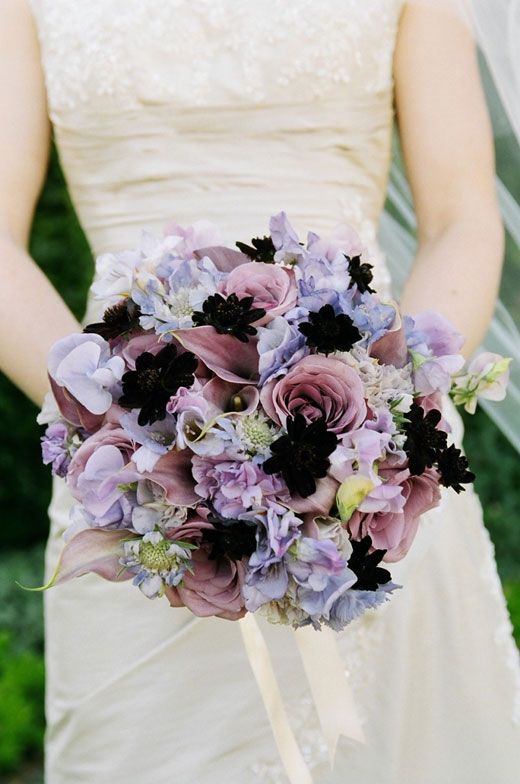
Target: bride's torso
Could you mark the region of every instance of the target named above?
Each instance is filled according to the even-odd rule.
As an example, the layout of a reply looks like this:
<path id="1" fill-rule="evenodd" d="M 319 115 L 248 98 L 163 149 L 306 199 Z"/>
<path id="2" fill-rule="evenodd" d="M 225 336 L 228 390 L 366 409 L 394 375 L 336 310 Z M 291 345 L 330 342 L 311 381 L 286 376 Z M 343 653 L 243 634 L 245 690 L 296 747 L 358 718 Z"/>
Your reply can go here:
<path id="1" fill-rule="evenodd" d="M 392 57 L 402 0 L 142 0 L 90 0 L 89 4 L 66 0 L 31 0 L 37 21 L 51 117 L 62 165 L 78 215 L 95 254 L 134 245 L 142 228 L 158 231 L 170 220 L 186 225 L 204 217 L 219 224 L 227 241 L 246 240 L 267 230 L 268 216 L 284 208 L 298 231 L 326 231 L 342 220 L 356 224 L 372 254 L 378 255 L 372 240 L 384 199 L 389 162 L 393 113 Z"/>

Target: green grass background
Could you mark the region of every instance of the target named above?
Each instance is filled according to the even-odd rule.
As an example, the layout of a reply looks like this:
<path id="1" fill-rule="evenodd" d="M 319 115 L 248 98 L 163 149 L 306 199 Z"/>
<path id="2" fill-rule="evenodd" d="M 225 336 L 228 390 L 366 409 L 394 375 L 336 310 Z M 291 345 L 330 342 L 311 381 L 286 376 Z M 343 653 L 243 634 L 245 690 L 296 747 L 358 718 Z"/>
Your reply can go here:
<path id="1" fill-rule="evenodd" d="M 0 782 L 31 784 L 41 780 L 40 763 L 43 732 L 43 637 L 40 595 L 22 592 L 15 583 L 36 584 L 42 579 L 43 546 L 48 526 L 46 511 L 50 496 L 50 473 L 41 465 L 39 446 L 40 428 L 35 424 L 36 408 L 5 378 L 0 378 L 0 418 L 2 422 L 2 448 L 0 452 L 0 504 L 2 523 L 2 552 L 0 556 Z M 483 413 L 471 418 L 466 417 L 466 450 L 477 477 L 476 485 L 484 505 L 486 522 L 495 545 L 498 563 L 516 630 L 520 637 L 520 462 L 516 453 Z M 69 200 L 56 157 L 53 152 L 47 182 L 37 210 L 30 251 L 79 318 L 82 314 L 86 293 L 93 269 L 91 256 Z"/>

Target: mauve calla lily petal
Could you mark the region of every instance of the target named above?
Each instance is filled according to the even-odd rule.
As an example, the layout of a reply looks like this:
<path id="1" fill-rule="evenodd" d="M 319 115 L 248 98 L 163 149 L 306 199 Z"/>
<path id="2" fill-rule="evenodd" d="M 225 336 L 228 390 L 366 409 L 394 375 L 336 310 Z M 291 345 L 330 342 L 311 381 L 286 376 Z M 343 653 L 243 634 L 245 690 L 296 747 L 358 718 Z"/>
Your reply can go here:
<path id="1" fill-rule="evenodd" d="M 234 336 L 218 334 L 212 326 L 202 326 L 193 328 L 176 330 L 175 337 L 185 349 L 192 352 L 211 370 L 222 379 L 233 383 L 240 384 L 256 383 L 258 379 L 258 371 L 259 357 L 256 344 L 256 339 L 251 339 L 246 343 L 240 343 Z"/>
<path id="2" fill-rule="evenodd" d="M 196 259 L 200 260 L 208 256 L 220 272 L 230 272 L 238 266 L 250 262 L 250 259 L 244 254 L 239 251 L 222 246 L 208 246 L 210 247 L 201 248 L 194 251 L 194 255 Z"/>
<path id="3" fill-rule="evenodd" d="M 382 364 L 393 365 L 398 368 L 404 367 L 408 360 L 408 352 L 405 333 L 400 315 L 396 315 L 392 328 L 384 335 L 372 344 L 369 351 L 370 356 L 379 360 Z"/>
<path id="4" fill-rule="evenodd" d="M 133 575 L 122 568 L 119 560 L 122 555 L 122 540 L 128 540 L 130 536 L 128 530 L 114 530 L 88 529 L 78 533 L 66 544 L 62 552 L 58 566 L 55 573 L 46 587 L 65 582 L 73 578 L 89 573 L 95 573 L 107 580 L 117 582 L 129 580 Z"/>

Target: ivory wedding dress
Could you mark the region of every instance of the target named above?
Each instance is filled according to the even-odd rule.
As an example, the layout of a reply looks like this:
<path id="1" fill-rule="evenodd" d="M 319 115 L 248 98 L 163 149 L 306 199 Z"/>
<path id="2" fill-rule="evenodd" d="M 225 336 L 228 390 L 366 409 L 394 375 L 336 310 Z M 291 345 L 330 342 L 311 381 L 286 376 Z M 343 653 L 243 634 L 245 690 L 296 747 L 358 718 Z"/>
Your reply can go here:
<path id="1" fill-rule="evenodd" d="M 374 235 L 385 195 L 392 124 L 392 57 L 403 0 L 88 0 L 33 0 L 47 85 L 50 115 L 65 174 L 77 212 L 95 254 L 135 246 L 143 228 L 159 232 L 170 220 L 186 225 L 202 217 L 221 225 L 226 242 L 246 241 L 266 230 L 269 216 L 283 208 L 303 238 L 309 229 L 325 233 L 342 220 L 358 226 L 382 289 L 390 284 Z M 290 628 L 262 625 L 297 739 L 316 784 L 513 784 L 518 781 L 518 661 L 490 544 L 476 495 L 469 489 L 461 495 L 446 494 L 440 507 L 425 517 L 409 557 L 391 572 L 404 587 L 387 606 L 349 626 L 337 639 L 366 733 L 366 745 L 341 740 L 333 773 Z M 134 588 L 88 576 L 47 592 L 47 784 L 276 784 L 287 782 L 236 623 L 194 617 L 186 610 L 171 610 L 165 600 L 148 601 Z M 52 523 L 46 568 L 55 568 L 71 499 L 61 480 L 56 480 L 50 514 Z M 88 319 L 95 318 L 97 303 L 90 300 Z M 451 411 L 452 423 L 460 436 L 460 419 Z"/>

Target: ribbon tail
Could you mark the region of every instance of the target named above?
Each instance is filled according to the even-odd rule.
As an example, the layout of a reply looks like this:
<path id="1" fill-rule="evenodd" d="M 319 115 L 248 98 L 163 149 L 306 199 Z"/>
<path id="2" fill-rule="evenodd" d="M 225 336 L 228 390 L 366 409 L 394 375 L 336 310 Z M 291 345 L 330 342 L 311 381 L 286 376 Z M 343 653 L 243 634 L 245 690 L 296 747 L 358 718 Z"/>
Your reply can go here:
<path id="1" fill-rule="evenodd" d="M 291 784 L 313 784 L 311 773 L 303 757 L 289 722 L 278 684 L 275 676 L 271 659 L 267 645 L 257 622 L 252 614 L 248 613 L 239 623 L 246 652 L 267 712 L 274 738 L 283 764 Z"/>
<path id="2" fill-rule="evenodd" d="M 338 741 L 340 736 L 362 743 L 366 743 L 352 690 L 348 681 L 348 675 L 343 662 L 334 633 L 326 626 L 317 632 L 311 625 L 295 630 L 295 638 L 310 687 L 323 734 L 327 744 L 331 768 L 333 768 Z"/>

